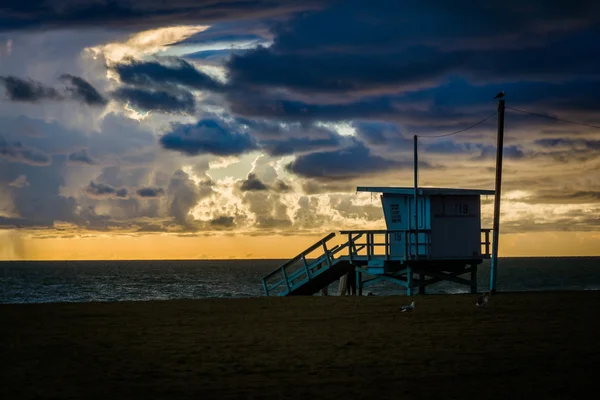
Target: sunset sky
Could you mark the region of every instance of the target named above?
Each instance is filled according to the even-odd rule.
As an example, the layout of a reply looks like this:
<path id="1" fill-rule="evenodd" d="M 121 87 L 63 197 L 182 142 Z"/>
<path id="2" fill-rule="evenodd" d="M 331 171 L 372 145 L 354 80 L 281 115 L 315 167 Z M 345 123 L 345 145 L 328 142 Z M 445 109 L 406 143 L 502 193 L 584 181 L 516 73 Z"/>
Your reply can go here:
<path id="1" fill-rule="evenodd" d="M 280 258 L 292 256 L 328 232 L 352 228 L 385 228 L 378 196 L 356 192 L 356 186 L 412 186 L 412 135 L 438 135 L 466 128 L 496 111 L 495 93 L 505 89 L 507 106 L 581 123 L 577 125 L 506 110 L 500 256 L 569 255 L 600 255 L 600 129 L 583 125 L 600 125 L 600 1 L 528 0 L 484 1 L 478 0 L 336 1 L 232 0 L 2 0 L 0 7 L 0 260 L 31 259 Z M 420 139 L 420 185 L 494 189 L 496 122 L 495 116 L 475 128 L 454 136 Z M 483 200 L 484 227 L 491 227 L 492 196 Z"/>

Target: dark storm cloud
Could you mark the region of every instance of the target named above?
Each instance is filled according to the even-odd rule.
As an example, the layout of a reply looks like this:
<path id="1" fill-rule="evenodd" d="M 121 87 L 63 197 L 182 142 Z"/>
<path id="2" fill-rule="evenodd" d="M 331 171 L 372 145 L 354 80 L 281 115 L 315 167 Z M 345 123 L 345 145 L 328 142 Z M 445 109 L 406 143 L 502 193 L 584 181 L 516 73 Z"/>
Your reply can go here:
<path id="1" fill-rule="evenodd" d="M 593 45 L 598 36 L 592 25 L 600 21 L 600 4 L 590 1 L 579 2 L 578 6 L 563 2 L 567 12 L 561 12 L 560 2 L 533 1 L 525 8 L 513 1 L 507 6 L 482 3 L 474 0 L 459 1 L 460 5 L 439 0 L 434 5 L 417 1 L 396 2 L 391 0 L 368 5 L 361 1 L 336 2 L 334 6 L 318 12 L 302 14 L 274 29 L 274 44 L 269 48 L 262 47 L 233 56 L 229 63 L 230 76 L 235 82 L 268 87 L 284 87 L 295 91 L 312 93 L 363 92 L 404 90 L 419 85 L 434 85 L 447 74 L 464 74 L 480 78 L 503 77 L 554 77 L 561 74 L 582 73 L 595 74 L 599 59 Z M 558 48 L 565 57 L 556 57 Z"/>
<path id="2" fill-rule="evenodd" d="M 47 28 L 88 28 L 109 27 L 121 29 L 142 29 L 177 24 L 197 24 L 214 23 L 220 21 L 272 17 L 300 10 L 310 9 L 318 5 L 318 1 L 291 2 L 280 0 L 257 1 L 253 0 L 174 0 L 166 2 L 159 0 L 104 0 L 91 2 L 87 0 L 32 0 L 25 2 L 14 0 L 3 1 L 3 7 L 0 11 L 0 31 Z"/>
<path id="3" fill-rule="evenodd" d="M 126 188 L 118 188 L 102 183 L 95 183 L 94 181 L 90 181 L 90 184 L 85 188 L 85 192 L 89 197 L 96 198 L 127 198 L 128 192 Z"/>
<path id="4" fill-rule="evenodd" d="M 242 183 L 240 187 L 240 190 L 244 192 L 245 191 L 264 191 L 268 190 L 268 187 L 261 181 L 257 178 L 256 174 L 252 173 L 250 173 L 247 177 Z"/>
<path id="5" fill-rule="evenodd" d="M 562 79 L 573 74 L 596 75 L 600 57 L 592 49 L 598 34 L 588 37 L 565 38 L 551 46 L 532 49 L 520 49 L 501 51 L 450 51 L 427 48 L 408 49 L 398 53 L 376 55 L 362 54 L 331 54 L 279 53 L 271 48 L 261 48 L 232 56 L 228 64 L 230 77 L 235 84 L 289 89 L 299 93 L 311 94 L 318 93 L 328 94 L 353 93 L 357 95 L 371 95 L 409 91 L 437 86 L 450 75 L 461 75 L 476 80 L 511 80 Z M 558 48 L 564 56 L 557 60 L 556 55 Z"/>
<path id="6" fill-rule="evenodd" d="M 160 188 L 149 187 L 145 187 L 137 190 L 136 193 L 139 197 L 146 198 L 154 198 L 159 197 L 164 195 L 165 193 L 164 189 Z"/>
<path id="7" fill-rule="evenodd" d="M 392 121 L 420 125 L 432 124 L 444 127 L 463 121 L 459 109 L 483 108 L 486 103 L 492 108 L 491 96 L 506 88 L 514 105 L 526 103 L 566 110 L 593 110 L 598 101 L 600 60 L 594 46 L 600 38 L 600 5 L 592 1 L 579 2 L 575 5 L 562 1 L 531 1 L 524 8 L 520 2 L 510 1 L 502 6 L 469 0 L 463 0 L 456 4 L 440 0 L 427 3 L 416 1 L 399 2 L 390 0 L 374 4 L 357 1 L 336 2 L 321 10 L 299 14 L 273 28 L 274 45 L 234 53 L 226 64 L 229 79 L 226 98 L 232 111 L 238 115 L 294 121 L 370 119 Z M 383 138 L 366 131 L 365 143 L 383 145 Z M 464 92 L 446 84 L 458 78 L 463 79 Z"/>
<path id="8" fill-rule="evenodd" d="M 95 106 L 105 106 L 108 102 L 90 83 L 80 77 L 67 74 L 63 74 L 60 79 L 70 84 L 70 86 L 67 86 L 67 91 L 70 92 L 72 97 L 81 101 L 88 105 Z"/>
<path id="9" fill-rule="evenodd" d="M 329 53 L 307 55 L 302 53 L 296 54 L 277 53 L 271 48 L 259 47 L 258 49 L 235 55 L 234 54 L 228 64 L 231 79 L 235 82 L 256 86 L 283 87 L 300 92 L 310 93 L 321 92 L 329 93 L 364 92 L 393 88 L 414 87 L 418 81 L 420 86 L 429 80 L 451 71 L 456 62 L 452 62 L 451 57 L 440 54 L 435 50 L 413 50 L 395 57 L 388 54 L 375 55 L 365 54 L 342 55 Z M 430 86 L 435 82 L 429 82 Z"/>
<path id="10" fill-rule="evenodd" d="M 5 77 L 0 77 L 0 82 L 4 85 L 7 97 L 12 101 L 21 102 L 29 102 L 34 103 L 43 100 L 58 100 L 62 98 L 59 92 L 54 88 L 46 86 L 39 82 L 30 79 L 26 80 L 12 76 L 7 76 Z"/>
<path id="11" fill-rule="evenodd" d="M 238 155 L 258 148 L 254 138 L 248 134 L 235 131 L 237 127 L 229 125 L 222 121 L 218 121 L 211 119 L 204 119 L 195 124 L 183 124 L 177 123 L 173 125 L 172 131 L 162 136 L 159 141 L 163 148 L 178 151 L 187 155 L 212 154 L 221 156 L 234 155 Z"/>
<path id="12" fill-rule="evenodd" d="M 123 87 L 118 89 L 112 94 L 113 98 L 124 103 L 128 103 L 136 109 L 143 111 L 156 111 L 168 113 L 173 113 L 177 112 L 186 113 L 193 113 L 195 109 L 196 105 L 195 99 L 192 93 L 181 89 L 169 91 L 159 90 L 151 90 L 127 87 Z"/>
<path id="13" fill-rule="evenodd" d="M 372 154 L 368 148 L 358 141 L 351 147 L 329 152 L 320 152 L 299 156 L 292 162 L 285 167 L 288 171 L 304 177 L 324 179 L 332 179 L 349 178 L 381 172 L 393 169 L 406 168 L 412 167 L 412 161 L 401 162 L 392 160 L 388 160 L 376 155 Z"/>
<path id="14" fill-rule="evenodd" d="M 441 47 L 456 46 L 470 47 L 490 44 L 501 45 L 534 37 L 581 27 L 599 20 L 598 13 L 600 9 L 597 2 L 590 0 L 571 2 L 567 0 L 530 0 L 524 5 L 522 1 L 511 0 L 500 3 L 483 2 L 475 0 L 461 0 L 450 2 L 439 0 L 424 2 L 418 0 L 366 2 L 362 0 L 339 1 L 320 12 L 302 14 L 290 24 L 277 29 L 275 42 L 277 50 L 294 49 L 298 52 L 315 51 L 336 51 L 340 52 L 363 51 L 388 51 L 418 44 L 427 44 Z M 334 22 L 346 21 L 343 25 Z M 472 40 L 480 38 L 484 41 Z"/>
<path id="15" fill-rule="evenodd" d="M 68 155 L 67 159 L 69 163 L 76 164 L 86 164 L 91 165 L 95 164 L 85 149 L 83 149 L 72 153 Z"/>
<path id="16" fill-rule="evenodd" d="M 35 103 L 42 101 L 59 101 L 73 99 L 84 103 L 91 106 L 105 106 L 108 102 L 91 84 L 82 78 L 64 73 L 59 79 L 68 84 L 65 89 L 65 93 L 61 93 L 56 89 L 31 79 L 27 80 L 12 76 L 0 77 L 0 82 L 4 85 L 7 96 L 11 101 Z"/>
<path id="17" fill-rule="evenodd" d="M 277 119 L 287 121 L 313 121 L 317 120 L 328 121 L 341 121 L 354 118 L 379 119 L 392 116 L 399 111 L 393 107 L 393 103 L 389 97 L 369 98 L 349 103 L 337 104 L 312 104 L 304 101 L 282 98 L 275 95 L 263 94 L 233 90 L 228 95 L 228 100 L 231 111 L 239 115 L 247 117 L 260 117 Z"/>
<path id="18" fill-rule="evenodd" d="M 150 87 L 180 85 L 199 90 L 208 90 L 217 91 L 222 89 L 223 85 L 216 81 L 208 75 L 198 70 L 191 63 L 179 58 L 170 58 L 170 64 L 163 64 L 157 61 L 145 61 L 129 60 L 128 62 L 115 65 L 113 68 L 119 75 L 121 82 L 127 84 Z"/>

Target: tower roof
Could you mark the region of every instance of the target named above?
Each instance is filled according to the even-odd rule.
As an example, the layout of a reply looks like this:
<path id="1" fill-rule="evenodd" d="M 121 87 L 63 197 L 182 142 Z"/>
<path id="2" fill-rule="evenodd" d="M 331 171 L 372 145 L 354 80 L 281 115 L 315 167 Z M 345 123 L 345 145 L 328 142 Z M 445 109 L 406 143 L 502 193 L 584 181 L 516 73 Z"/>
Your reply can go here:
<path id="1" fill-rule="evenodd" d="M 417 194 L 422 196 L 441 195 L 494 195 L 496 191 L 492 190 L 472 189 L 450 188 L 442 188 L 420 187 L 417 190 Z M 357 192 L 371 192 L 387 194 L 414 195 L 414 187 L 357 187 Z"/>

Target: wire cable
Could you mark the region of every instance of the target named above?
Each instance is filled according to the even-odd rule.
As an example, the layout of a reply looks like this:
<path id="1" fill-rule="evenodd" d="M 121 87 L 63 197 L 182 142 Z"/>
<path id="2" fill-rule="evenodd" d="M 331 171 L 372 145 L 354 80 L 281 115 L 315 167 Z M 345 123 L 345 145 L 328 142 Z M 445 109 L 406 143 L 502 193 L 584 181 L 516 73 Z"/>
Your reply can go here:
<path id="1" fill-rule="evenodd" d="M 485 122 L 497 114 L 497 111 L 495 111 L 492 114 L 480 121 L 466 128 L 453 132 L 444 134 L 436 135 L 417 135 L 417 137 L 424 138 L 437 138 L 450 136 L 467 131 Z"/>
<path id="2" fill-rule="evenodd" d="M 545 118 L 559 121 L 573 124 L 583 126 L 599 129 L 600 129 L 600 126 L 587 124 L 563 119 L 546 115 L 527 111 L 518 109 L 511 107 L 506 106 L 505 108 L 508 109 L 526 114 L 532 115 Z"/>

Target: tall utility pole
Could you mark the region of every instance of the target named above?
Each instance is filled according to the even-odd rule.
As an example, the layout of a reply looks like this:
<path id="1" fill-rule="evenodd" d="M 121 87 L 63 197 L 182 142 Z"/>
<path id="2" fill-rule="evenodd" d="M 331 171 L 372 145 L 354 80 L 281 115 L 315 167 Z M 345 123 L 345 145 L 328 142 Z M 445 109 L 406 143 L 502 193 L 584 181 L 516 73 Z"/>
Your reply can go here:
<path id="1" fill-rule="evenodd" d="M 414 238 L 415 246 L 415 259 L 418 259 L 419 240 L 418 233 L 418 187 L 418 139 L 417 135 L 414 135 L 414 224 L 415 234 Z"/>
<path id="2" fill-rule="evenodd" d="M 490 293 L 494 294 L 496 290 L 497 277 L 498 259 L 499 225 L 500 213 L 501 187 L 502 173 L 503 147 L 505 100 L 500 99 L 498 103 L 498 123 L 497 144 L 496 167 L 494 205 L 493 235 L 492 252 L 490 279 Z"/>

